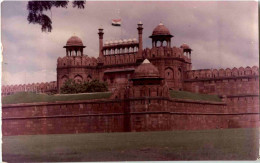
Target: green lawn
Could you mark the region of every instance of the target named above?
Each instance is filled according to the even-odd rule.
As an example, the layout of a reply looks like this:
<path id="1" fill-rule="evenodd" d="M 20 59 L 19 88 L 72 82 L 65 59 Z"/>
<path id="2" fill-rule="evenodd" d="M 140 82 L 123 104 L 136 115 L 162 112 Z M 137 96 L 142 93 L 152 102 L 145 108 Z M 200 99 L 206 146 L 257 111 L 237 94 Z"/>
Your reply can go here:
<path id="1" fill-rule="evenodd" d="M 241 160 L 256 159 L 256 155 L 258 154 L 259 138 L 258 140 L 259 129 L 224 129 L 220 130 L 186 131 L 177 131 L 122 133 L 98 133 L 76 134 L 52 135 L 40 135 L 18 136 L 3 136 L 3 146 L 2 150 L 3 156 L 3 161 L 15 162 L 16 161 L 81 161 L 131 161 L 152 160 L 156 161 L 161 160 Z"/>
<path id="2" fill-rule="evenodd" d="M 217 95 L 213 95 L 203 94 L 195 93 L 184 91 L 182 91 L 170 90 L 170 96 L 171 98 L 180 99 L 187 99 L 199 101 L 206 101 L 221 102 L 221 100 Z"/>
<path id="3" fill-rule="evenodd" d="M 25 103 L 44 102 L 66 101 L 68 101 L 85 100 L 98 99 L 109 98 L 112 94 L 113 93 L 107 92 L 99 92 L 93 93 L 75 94 L 65 94 L 55 95 L 39 94 L 28 92 L 21 92 L 15 94 L 3 97 L 2 98 L 2 104 L 10 104 Z"/>
<path id="4" fill-rule="evenodd" d="M 28 103 L 45 102 L 66 101 L 86 100 L 97 99 L 101 99 L 105 98 L 105 99 L 109 98 L 112 94 L 111 92 L 99 92 L 93 93 L 73 94 L 62 94 L 56 95 L 38 94 L 30 92 L 22 92 L 11 95 L 2 97 L 2 104 L 7 104 Z M 183 91 L 170 90 L 170 96 L 171 98 L 180 99 L 189 99 L 193 100 L 206 101 L 221 102 L 221 100 L 217 95 L 213 95 L 201 94 Z"/>

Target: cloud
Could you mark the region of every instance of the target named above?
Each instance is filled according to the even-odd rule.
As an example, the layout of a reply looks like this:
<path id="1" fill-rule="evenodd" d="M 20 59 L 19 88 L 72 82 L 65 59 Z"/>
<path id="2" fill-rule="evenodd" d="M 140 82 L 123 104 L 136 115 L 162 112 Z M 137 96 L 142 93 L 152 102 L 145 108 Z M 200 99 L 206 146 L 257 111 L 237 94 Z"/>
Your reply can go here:
<path id="1" fill-rule="evenodd" d="M 39 71 L 34 71 L 32 72 L 22 71 L 14 73 L 7 72 L 3 72 L 2 83 L 2 85 L 9 85 L 22 84 L 37 83 L 45 82 L 56 81 L 56 72 L 55 70 L 49 71 L 51 70 L 45 71 L 47 70 L 43 70 Z"/>
<path id="2" fill-rule="evenodd" d="M 56 58 L 65 56 L 65 50 L 63 47 L 68 39 L 74 33 L 82 39 L 84 44 L 87 46 L 84 50 L 84 54 L 96 57 L 98 56 L 98 28 L 102 25 L 104 29 L 104 40 L 112 40 L 124 38 L 137 38 L 137 23 L 141 20 L 144 25 L 143 38 L 144 44 L 144 48 L 151 47 L 151 40 L 149 37 L 156 26 L 162 21 L 175 37 L 172 40 L 172 46 L 179 46 L 183 43 L 189 44 L 192 49 L 192 61 L 194 69 L 213 68 L 220 68 L 258 65 L 258 6 L 257 2 L 120 2 L 87 2 L 84 10 L 75 9 L 70 6 L 66 9 L 52 9 L 52 12 L 46 12 L 51 18 L 53 22 L 53 30 L 50 34 L 42 33 L 39 25 L 28 24 L 27 19 L 26 2 L 4 2 L 2 6 L 2 43 L 4 47 L 3 58 L 8 64 L 3 67 L 3 71 L 7 74 L 7 82 L 12 83 L 24 83 L 23 74 L 28 71 L 28 81 L 37 82 L 52 80 L 56 80 Z M 122 18 L 123 23 L 122 28 L 111 27 L 111 19 L 119 16 Z M 39 75 L 45 71 L 50 73 L 47 75 Z M 115 12 L 120 8 L 120 15 Z"/>

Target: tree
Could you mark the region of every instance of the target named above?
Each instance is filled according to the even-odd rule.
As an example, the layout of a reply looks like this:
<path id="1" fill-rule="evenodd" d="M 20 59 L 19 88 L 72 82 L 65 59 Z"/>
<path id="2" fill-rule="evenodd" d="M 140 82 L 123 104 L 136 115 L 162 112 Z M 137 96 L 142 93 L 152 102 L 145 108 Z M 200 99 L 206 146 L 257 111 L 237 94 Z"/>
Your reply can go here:
<path id="1" fill-rule="evenodd" d="M 108 91 L 107 84 L 107 83 L 99 81 L 100 80 L 93 80 L 90 82 L 75 82 L 74 80 L 70 79 L 68 79 L 61 88 L 61 93 L 64 94 L 78 93 L 95 92 L 104 92 Z"/>
<path id="2" fill-rule="evenodd" d="M 66 80 L 64 84 L 61 88 L 61 93 L 66 94 L 72 93 L 76 93 L 76 88 L 75 90 L 76 85 L 75 87 L 76 84 L 74 80 L 70 79 L 67 80 L 67 82 Z"/>
<path id="3" fill-rule="evenodd" d="M 68 3 L 69 1 L 67 0 L 65 1 L 29 1 L 27 5 L 28 15 L 27 19 L 29 23 L 42 25 L 41 26 L 42 33 L 43 32 L 51 32 L 52 28 L 52 20 L 43 12 L 50 10 L 50 12 L 52 7 L 60 8 L 58 7 L 67 8 Z M 85 5 L 85 0 L 81 1 L 74 0 L 76 1 L 72 1 L 73 5 L 73 7 L 77 7 L 80 9 L 84 9 Z"/>

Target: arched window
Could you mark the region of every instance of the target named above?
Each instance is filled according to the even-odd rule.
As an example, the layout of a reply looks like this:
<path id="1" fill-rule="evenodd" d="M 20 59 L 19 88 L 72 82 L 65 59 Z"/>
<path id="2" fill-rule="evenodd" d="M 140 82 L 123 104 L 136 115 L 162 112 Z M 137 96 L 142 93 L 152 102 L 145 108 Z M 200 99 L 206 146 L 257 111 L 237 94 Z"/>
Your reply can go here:
<path id="1" fill-rule="evenodd" d="M 156 47 L 159 47 L 160 46 L 160 42 L 158 41 L 154 42 L 156 43 Z"/>
<path id="2" fill-rule="evenodd" d="M 165 69 L 165 79 L 174 79 L 174 72 L 172 68 L 169 67 Z"/>
<path id="3" fill-rule="evenodd" d="M 165 39 L 163 42 L 163 46 L 166 47 L 167 45 L 167 41 Z"/>
<path id="4" fill-rule="evenodd" d="M 74 77 L 74 81 L 77 83 L 81 83 L 83 80 L 83 79 L 81 75 L 77 75 Z"/>

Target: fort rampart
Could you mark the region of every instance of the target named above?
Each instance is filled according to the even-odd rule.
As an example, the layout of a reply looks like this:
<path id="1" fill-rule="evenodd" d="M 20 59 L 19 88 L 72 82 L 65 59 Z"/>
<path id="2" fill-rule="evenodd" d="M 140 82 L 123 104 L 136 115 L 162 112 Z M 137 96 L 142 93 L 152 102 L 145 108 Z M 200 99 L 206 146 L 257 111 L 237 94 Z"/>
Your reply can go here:
<path id="1" fill-rule="evenodd" d="M 21 85 L 2 86 L 2 95 L 8 95 L 18 92 L 30 92 L 43 93 L 55 91 L 59 93 L 62 86 L 69 78 L 79 82 L 83 82 L 97 79 L 108 83 L 108 88 L 113 94 L 110 99 L 45 103 L 3 105 L 2 110 L 3 135 L 48 134 L 79 133 L 92 132 L 116 132 L 174 130 L 185 130 L 246 127 L 257 127 L 259 122 L 259 70 L 257 66 L 242 68 L 212 69 L 192 70 L 191 53 L 192 49 L 185 43 L 178 47 L 170 45 L 173 36 L 167 28 L 161 23 L 154 29 L 151 36 L 152 42 L 152 48 L 143 48 L 142 33 L 143 25 L 140 21 L 137 25 L 138 39 L 133 39 L 103 42 L 104 32 L 102 28 L 98 28 L 99 42 L 99 54 L 97 58 L 85 55 L 83 51 L 85 47 L 81 39 L 76 36 L 70 37 L 64 47 L 66 51 L 66 56 L 57 58 L 57 80 L 53 82 Z M 170 98 L 169 89 L 177 91 L 183 91 L 218 95 L 222 97 L 222 102 L 197 101 L 187 100 L 181 96 L 176 99 Z"/>
<path id="2" fill-rule="evenodd" d="M 10 85 L 2 86 L 2 96 L 10 95 L 15 93 L 18 92 L 31 92 L 42 93 L 46 93 L 50 92 L 55 91 L 57 90 L 57 86 L 56 81 L 51 81 L 53 82 L 48 82 L 36 83 L 28 84 Z"/>
<path id="3" fill-rule="evenodd" d="M 19 104 L 3 105 L 2 112 L 2 131 L 3 135 L 17 135 L 40 134 L 52 134 L 75 133 L 98 132 L 114 132 L 147 131 L 170 130 L 183 130 L 206 129 L 223 128 L 246 127 L 254 127 L 258 126 L 259 117 L 258 112 L 259 103 L 258 102 L 258 97 L 237 97 L 231 100 L 227 97 L 226 102 L 208 102 L 158 97 L 142 97 L 138 98 L 129 98 L 124 100 L 118 99 L 78 101 L 47 103 Z"/>
<path id="4" fill-rule="evenodd" d="M 184 81 L 184 90 L 194 92 L 204 93 L 208 94 L 229 95 L 241 95 L 245 94 L 258 95 L 259 93 L 259 71 L 258 67 L 254 66 L 252 68 L 248 67 L 244 68 L 242 67 L 238 68 L 240 69 L 234 68 L 232 70 L 228 68 L 224 70 L 225 69 L 218 69 L 220 70 L 215 69 L 211 70 L 212 69 L 197 70 L 187 71 L 186 74 L 186 78 Z"/>

